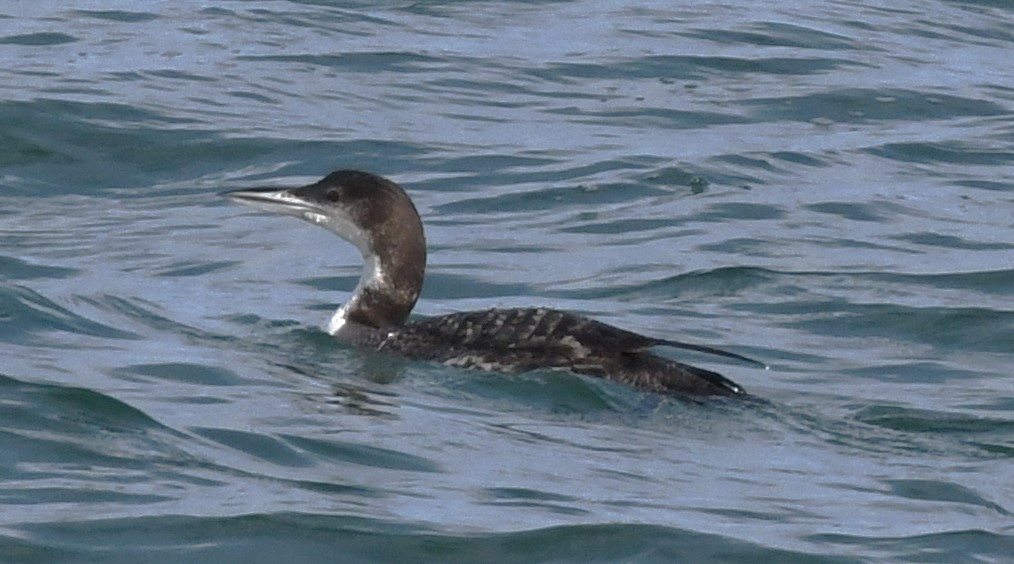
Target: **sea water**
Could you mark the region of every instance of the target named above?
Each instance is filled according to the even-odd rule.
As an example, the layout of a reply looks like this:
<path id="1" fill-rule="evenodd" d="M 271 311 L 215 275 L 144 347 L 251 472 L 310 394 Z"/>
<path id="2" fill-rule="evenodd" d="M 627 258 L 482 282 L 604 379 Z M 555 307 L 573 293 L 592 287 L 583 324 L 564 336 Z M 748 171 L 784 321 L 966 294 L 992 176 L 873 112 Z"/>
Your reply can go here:
<path id="1" fill-rule="evenodd" d="M 8 562 L 633 561 L 1008 561 L 1014 549 L 1014 164 L 1011 3 L 994 0 L 705 3 L 579 1 L 395 2 L 107 2 L 11 2 L 0 7 L 0 558 Z M 768 363 L 770 370 L 683 351 L 659 352 L 731 377 L 761 401 L 682 401 L 566 373 L 488 374 L 375 357 L 336 344 L 321 328 L 358 281 L 361 258 L 353 247 L 310 224 L 229 204 L 221 190 L 311 182 L 337 168 L 364 168 L 405 185 L 424 218 L 430 256 L 419 316 L 507 305 L 569 309 L 644 334 L 715 345 Z"/>

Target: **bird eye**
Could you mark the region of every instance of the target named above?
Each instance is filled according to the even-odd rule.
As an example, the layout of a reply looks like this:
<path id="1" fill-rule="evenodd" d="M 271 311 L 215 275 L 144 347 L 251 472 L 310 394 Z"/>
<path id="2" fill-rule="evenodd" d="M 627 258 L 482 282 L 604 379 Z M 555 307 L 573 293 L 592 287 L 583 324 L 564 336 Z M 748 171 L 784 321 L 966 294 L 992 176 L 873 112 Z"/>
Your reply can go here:
<path id="1" fill-rule="evenodd" d="M 333 202 L 338 202 L 341 198 L 341 194 L 340 190 L 334 188 L 326 191 L 325 197 L 328 201 Z"/>

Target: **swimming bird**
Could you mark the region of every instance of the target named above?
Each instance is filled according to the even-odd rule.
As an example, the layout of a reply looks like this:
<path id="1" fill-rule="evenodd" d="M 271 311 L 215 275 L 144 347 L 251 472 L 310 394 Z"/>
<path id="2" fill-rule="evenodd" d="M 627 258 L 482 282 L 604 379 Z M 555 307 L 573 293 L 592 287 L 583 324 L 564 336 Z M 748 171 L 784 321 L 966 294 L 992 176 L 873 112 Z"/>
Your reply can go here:
<path id="1" fill-rule="evenodd" d="M 408 320 L 423 287 L 427 251 L 422 221 L 410 197 L 398 184 L 375 174 L 354 170 L 337 170 L 314 184 L 292 188 L 253 188 L 224 192 L 230 200 L 266 211 L 298 217 L 333 232 L 356 247 L 363 256 L 363 273 L 351 296 L 333 315 L 326 329 L 337 340 L 359 348 L 392 353 L 413 359 L 439 362 L 445 365 L 508 373 L 546 369 L 562 369 L 619 382 L 651 392 L 680 396 L 746 395 L 742 387 L 719 374 L 654 354 L 654 347 L 672 347 L 713 354 L 765 366 L 749 358 L 709 346 L 641 335 L 580 315 L 549 308 L 494 308 Z"/>

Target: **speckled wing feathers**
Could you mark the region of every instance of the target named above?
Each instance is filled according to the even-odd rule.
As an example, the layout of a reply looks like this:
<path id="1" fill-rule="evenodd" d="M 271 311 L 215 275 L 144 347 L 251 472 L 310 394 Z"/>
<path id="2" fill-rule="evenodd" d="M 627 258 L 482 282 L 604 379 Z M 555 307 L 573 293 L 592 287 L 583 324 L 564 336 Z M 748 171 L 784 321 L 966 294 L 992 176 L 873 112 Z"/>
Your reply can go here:
<path id="1" fill-rule="evenodd" d="M 575 314 L 544 308 L 494 309 L 437 316 L 416 321 L 390 331 L 376 348 L 418 359 L 435 361 L 454 366 L 508 372 L 515 372 L 552 368 L 567 369 L 578 373 L 601 377 L 657 392 L 703 395 L 727 395 L 744 393 L 740 387 L 719 374 L 653 355 L 647 349 L 657 345 L 683 345 L 676 342 L 650 338 Z"/>
<path id="2" fill-rule="evenodd" d="M 438 335 L 450 342 L 461 343 L 472 347 L 502 349 L 541 349 L 558 344 L 576 351 L 605 349 L 629 351 L 645 350 L 658 343 L 654 340 L 581 316 L 556 310 L 540 308 L 523 308 L 519 309 L 493 309 L 434 317 L 409 324 L 405 329 L 422 330 L 430 334 Z"/>
<path id="3" fill-rule="evenodd" d="M 543 368 L 569 368 L 588 355 L 589 349 L 571 330 L 579 326 L 583 318 L 551 310 L 530 308 L 532 309 L 495 309 L 438 316 L 412 322 L 392 332 L 382 347 L 413 357 L 442 362 L 450 365 L 500 371 L 515 372 Z"/>

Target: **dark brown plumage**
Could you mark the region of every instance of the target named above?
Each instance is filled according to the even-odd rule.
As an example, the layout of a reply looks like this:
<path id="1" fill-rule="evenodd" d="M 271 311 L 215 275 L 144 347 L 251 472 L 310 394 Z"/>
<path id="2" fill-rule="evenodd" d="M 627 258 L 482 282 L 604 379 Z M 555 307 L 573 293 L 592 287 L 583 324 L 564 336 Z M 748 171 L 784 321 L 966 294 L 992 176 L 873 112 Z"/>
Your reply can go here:
<path id="1" fill-rule="evenodd" d="M 664 346 L 694 350 L 760 364 L 747 358 L 711 347 L 643 336 L 579 315 L 545 308 L 496 309 L 459 313 L 407 321 L 422 289 L 426 260 L 425 238 L 421 221 L 408 195 L 399 185 L 381 177 L 361 171 L 339 170 L 315 183 L 298 188 L 238 190 L 225 194 L 233 200 L 273 212 L 296 216 L 330 230 L 356 246 L 364 256 L 364 273 L 350 299 L 335 314 L 327 330 L 338 339 L 355 346 L 453 366 L 509 372 L 556 368 L 608 379 L 653 392 L 689 396 L 746 394 L 740 386 L 719 374 L 652 354 L 650 348 Z"/>

